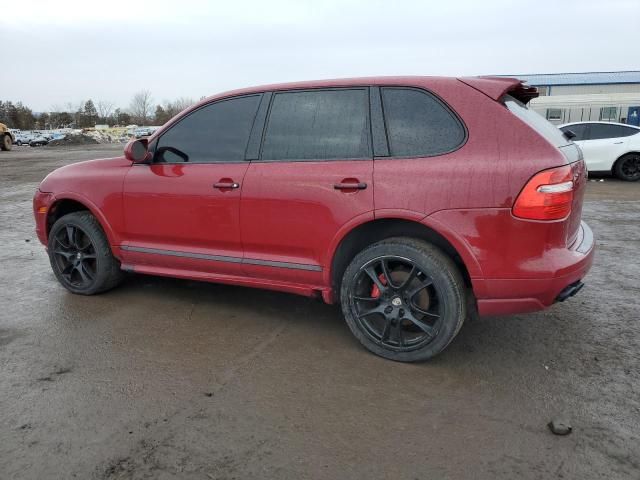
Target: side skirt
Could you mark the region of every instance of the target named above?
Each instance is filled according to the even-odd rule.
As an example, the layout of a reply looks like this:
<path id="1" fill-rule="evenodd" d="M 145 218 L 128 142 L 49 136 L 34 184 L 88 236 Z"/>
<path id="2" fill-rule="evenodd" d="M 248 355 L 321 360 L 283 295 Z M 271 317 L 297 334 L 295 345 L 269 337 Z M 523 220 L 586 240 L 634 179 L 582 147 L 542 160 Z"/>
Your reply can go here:
<path id="1" fill-rule="evenodd" d="M 209 273 L 190 270 L 178 270 L 169 268 L 146 265 L 140 265 L 122 264 L 121 268 L 125 271 L 143 274 L 186 279 L 241 286 L 285 292 L 308 297 L 319 298 L 326 300 L 332 298 L 331 290 L 325 287 L 275 281 L 230 275 Z"/>

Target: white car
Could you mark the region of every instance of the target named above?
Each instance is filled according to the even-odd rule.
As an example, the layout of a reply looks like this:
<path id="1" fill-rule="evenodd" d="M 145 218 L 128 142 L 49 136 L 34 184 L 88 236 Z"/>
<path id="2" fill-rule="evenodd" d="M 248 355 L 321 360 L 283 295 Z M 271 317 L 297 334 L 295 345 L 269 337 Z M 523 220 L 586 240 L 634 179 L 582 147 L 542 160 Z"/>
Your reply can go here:
<path id="1" fill-rule="evenodd" d="M 610 172 L 622 180 L 631 181 L 640 181 L 640 127 L 619 123 L 589 121 L 563 124 L 558 127 L 565 133 L 571 131 L 567 136 L 575 135 L 571 138 L 582 150 L 586 164 L 590 172 Z"/>
<path id="2" fill-rule="evenodd" d="M 33 139 L 33 135 L 25 133 L 26 132 L 21 132 L 14 135 L 14 143 L 19 146 L 24 145 L 29 145 L 30 141 Z"/>
<path id="3" fill-rule="evenodd" d="M 153 133 L 150 128 L 144 127 L 139 127 L 141 128 L 136 128 L 133 133 L 136 138 L 140 138 L 142 137 L 149 136 Z"/>

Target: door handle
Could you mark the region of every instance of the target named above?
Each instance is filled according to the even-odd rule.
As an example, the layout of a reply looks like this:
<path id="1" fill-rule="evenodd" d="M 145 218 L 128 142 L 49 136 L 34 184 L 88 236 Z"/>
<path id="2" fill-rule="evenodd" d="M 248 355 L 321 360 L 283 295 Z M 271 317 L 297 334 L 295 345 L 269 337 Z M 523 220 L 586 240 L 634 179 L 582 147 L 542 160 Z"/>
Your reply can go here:
<path id="1" fill-rule="evenodd" d="M 339 190 L 363 190 L 367 188 L 367 183 L 361 182 L 353 182 L 345 183 L 347 182 L 343 183 L 340 183 L 334 184 L 334 189 Z"/>
<path id="2" fill-rule="evenodd" d="M 613 142 L 613 144 L 621 144 L 625 143 L 622 141 L 618 141 L 620 142 Z"/>
<path id="3" fill-rule="evenodd" d="M 239 188 L 240 184 L 236 182 L 232 182 L 223 181 L 214 183 L 213 187 L 217 189 L 235 189 Z"/>

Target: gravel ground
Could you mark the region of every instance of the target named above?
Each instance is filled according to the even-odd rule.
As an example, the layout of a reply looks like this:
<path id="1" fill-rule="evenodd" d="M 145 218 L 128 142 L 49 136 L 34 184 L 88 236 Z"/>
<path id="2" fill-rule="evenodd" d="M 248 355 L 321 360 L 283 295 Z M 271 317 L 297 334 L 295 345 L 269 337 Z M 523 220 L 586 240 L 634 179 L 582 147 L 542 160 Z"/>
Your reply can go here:
<path id="1" fill-rule="evenodd" d="M 640 186 L 609 179 L 589 183 L 584 215 L 597 237 L 598 250 L 594 266 L 580 295 L 541 313 L 468 321 L 446 353 L 427 363 L 411 365 L 388 362 L 365 352 L 351 336 L 337 309 L 302 297 L 243 288 L 132 275 L 120 289 L 95 297 L 73 296 L 57 284 L 33 229 L 31 198 L 39 180 L 56 167 L 77 160 L 119 155 L 123 146 L 99 145 L 68 148 L 22 148 L 0 153 L 0 262 L 0 478 L 5 479 L 163 479 L 302 478 L 483 479 L 640 479 L 640 256 Z M 546 424 L 555 417 L 572 424 L 573 433 L 562 437 L 551 434 Z"/>

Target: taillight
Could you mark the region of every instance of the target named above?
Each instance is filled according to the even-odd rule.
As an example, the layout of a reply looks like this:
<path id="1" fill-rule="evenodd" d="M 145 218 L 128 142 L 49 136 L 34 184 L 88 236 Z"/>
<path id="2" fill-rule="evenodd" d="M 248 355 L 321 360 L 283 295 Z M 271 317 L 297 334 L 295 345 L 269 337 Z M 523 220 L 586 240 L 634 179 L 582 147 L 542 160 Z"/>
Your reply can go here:
<path id="1" fill-rule="evenodd" d="M 528 182 L 518 196 L 512 210 L 514 216 L 525 219 L 538 220 L 557 220 L 565 218 L 570 214 L 573 200 L 573 192 L 574 188 L 573 173 L 570 165 L 564 166 L 542 171 L 533 176 Z"/>

